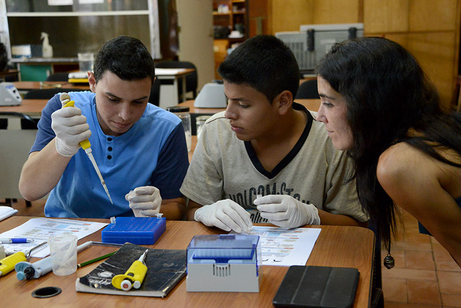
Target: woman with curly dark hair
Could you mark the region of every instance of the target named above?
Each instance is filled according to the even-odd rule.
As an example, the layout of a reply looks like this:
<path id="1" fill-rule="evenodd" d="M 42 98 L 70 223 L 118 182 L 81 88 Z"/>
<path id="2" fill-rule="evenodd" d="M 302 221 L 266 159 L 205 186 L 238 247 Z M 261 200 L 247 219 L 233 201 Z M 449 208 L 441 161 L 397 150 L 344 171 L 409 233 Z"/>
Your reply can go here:
<path id="1" fill-rule="evenodd" d="M 461 114 L 443 109 L 437 92 L 414 57 L 400 45 L 384 38 L 366 37 L 346 41 L 334 46 L 318 65 L 318 88 L 321 99 L 317 120 L 323 122 L 335 148 L 347 151 L 354 161 L 356 183 L 360 201 L 374 222 L 388 249 L 396 226 L 396 206 L 403 208 L 415 217 L 422 225 L 420 229 L 430 232 L 451 254 L 456 262 L 461 266 Z"/>

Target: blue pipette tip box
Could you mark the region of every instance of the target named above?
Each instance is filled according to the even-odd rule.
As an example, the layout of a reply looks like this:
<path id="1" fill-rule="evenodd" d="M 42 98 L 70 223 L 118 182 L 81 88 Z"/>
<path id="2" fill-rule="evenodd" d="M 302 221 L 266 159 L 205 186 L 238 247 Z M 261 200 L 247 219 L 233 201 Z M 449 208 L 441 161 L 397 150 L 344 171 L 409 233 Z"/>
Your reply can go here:
<path id="1" fill-rule="evenodd" d="M 114 223 L 112 222 L 102 230 L 101 234 L 103 243 L 122 243 L 128 242 L 140 245 L 152 245 L 159 239 L 166 229 L 166 219 L 163 217 L 117 217 Z"/>
<path id="2" fill-rule="evenodd" d="M 260 283 L 262 272 L 261 245 L 259 235 L 227 234 L 214 234 L 212 235 L 198 235 L 194 236 L 187 248 L 187 267 L 186 288 L 187 292 L 259 292 Z"/>

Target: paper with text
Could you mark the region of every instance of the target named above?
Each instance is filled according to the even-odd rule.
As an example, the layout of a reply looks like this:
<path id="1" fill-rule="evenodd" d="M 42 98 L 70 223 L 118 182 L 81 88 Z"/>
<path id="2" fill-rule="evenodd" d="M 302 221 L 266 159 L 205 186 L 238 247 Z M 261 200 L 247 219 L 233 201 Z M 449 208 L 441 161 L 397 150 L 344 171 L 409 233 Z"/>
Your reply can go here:
<path id="1" fill-rule="evenodd" d="M 283 266 L 300 265 L 305 265 L 310 255 L 321 230 L 320 228 L 304 228 L 286 229 L 275 227 L 254 226 L 249 234 L 254 235 L 259 235 L 261 242 L 261 252 L 263 265 Z"/>
<path id="2" fill-rule="evenodd" d="M 15 237 L 33 239 L 34 241 L 29 243 L 15 244 L 4 244 L 5 251 L 8 254 L 20 251 L 27 253 L 29 250 L 43 242 L 48 241 L 49 237 L 70 233 L 76 235 L 80 239 L 85 237 L 93 233 L 106 226 L 107 223 L 92 222 L 76 220 L 41 218 L 34 218 L 15 228 L 0 234 L 0 238 L 13 238 Z M 45 257 L 51 253 L 48 245 L 45 245 L 32 252 L 31 256 L 36 257 Z"/>

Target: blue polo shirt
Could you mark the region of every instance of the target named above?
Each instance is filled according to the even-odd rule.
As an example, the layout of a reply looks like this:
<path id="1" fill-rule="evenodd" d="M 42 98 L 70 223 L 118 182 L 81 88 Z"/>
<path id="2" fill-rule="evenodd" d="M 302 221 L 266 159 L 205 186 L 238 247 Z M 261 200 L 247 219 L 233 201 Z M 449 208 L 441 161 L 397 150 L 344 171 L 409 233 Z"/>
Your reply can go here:
<path id="1" fill-rule="evenodd" d="M 134 216 L 125 198 L 125 194 L 136 187 L 150 185 L 158 188 L 163 199 L 170 199 L 183 196 L 179 190 L 189 165 L 187 147 L 183 128 L 180 119 L 175 115 L 149 103 L 141 118 L 132 127 L 129 131 L 119 136 L 111 136 L 104 134 L 97 119 L 95 99 L 95 93 L 89 92 L 69 92 L 71 99 L 75 101 L 75 106 L 81 109 L 83 114 L 87 119 L 92 134 L 89 139 L 93 155 L 108 188 L 114 204 L 111 204 L 95 171 L 85 151 L 81 149 L 72 157 L 56 187 L 51 191 L 45 205 L 45 216 L 52 217 L 109 218 L 113 216 Z M 62 106 L 58 94 L 50 100 L 42 111 L 42 115 L 38 125 L 37 137 L 30 152 L 39 151 L 45 147 L 55 136 L 54 132 L 51 127 L 51 114 Z"/>

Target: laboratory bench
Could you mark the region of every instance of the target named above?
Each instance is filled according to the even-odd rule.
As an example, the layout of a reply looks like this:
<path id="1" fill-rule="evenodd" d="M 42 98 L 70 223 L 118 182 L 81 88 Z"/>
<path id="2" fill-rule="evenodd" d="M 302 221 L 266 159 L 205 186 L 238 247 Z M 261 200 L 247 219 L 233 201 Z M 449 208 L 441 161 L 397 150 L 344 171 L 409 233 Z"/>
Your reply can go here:
<path id="1" fill-rule="evenodd" d="M 48 101 L 47 99 L 23 99 L 21 103 L 21 105 L 13 106 L 0 106 L 0 113 L 10 112 L 19 113 L 27 115 L 31 117 L 38 118 L 41 116 L 41 112 L 42 110 L 46 105 Z"/>
<path id="2" fill-rule="evenodd" d="M 76 273 L 66 276 L 59 276 L 49 273 L 38 279 L 19 281 L 13 271 L 0 279 L 2 287 L 2 300 L 3 306 L 8 307 L 18 304 L 32 307 L 36 306 L 59 307 L 63 306 L 94 307 L 100 305 L 106 307 L 130 306 L 137 307 L 154 305 L 158 307 L 198 307 L 202 308 L 215 307 L 273 307 L 272 300 L 289 267 L 277 266 L 263 266 L 259 293 L 237 292 L 186 292 L 186 278 L 182 279 L 166 298 L 140 297 L 107 295 L 76 292 L 75 283 L 77 278 L 87 274 L 104 261 L 100 261 L 78 269 Z M 372 231 L 366 228 L 346 226 L 332 226 L 322 225 L 313 227 L 322 229 L 306 265 L 341 267 L 348 267 L 357 268 L 360 274 L 354 307 L 369 307 L 374 248 L 374 235 Z M 200 223 L 193 221 L 167 221 L 165 232 L 154 245 L 144 245 L 149 248 L 166 249 L 186 249 L 194 235 L 219 234 L 224 232 L 220 229 L 207 227 Z M 114 251 L 114 247 L 92 245 L 87 249 L 78 253 L 78 263 L 86 261 Z M 26 222 L 33 217 L 23 216 L 14 216 L 0 222 L 0 233 L 10 230 Z M 35 298 L 30 295 L 34 290 L 51 286 L 56 286 L 62 289 L 62 293 L 56 296 L 48 298 Z M 79 240 L 78 245 L 88 241 L 101 241 L 101 230 Z M 81 219 L 89 221 L 109 222 L 109 219 Z M 31 263 L 40 259 L 32 258 Z"/>

